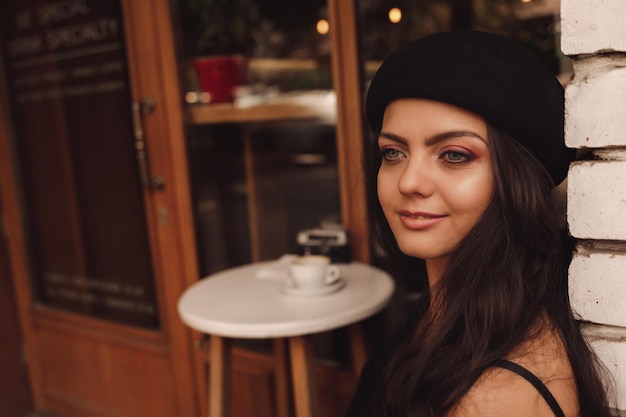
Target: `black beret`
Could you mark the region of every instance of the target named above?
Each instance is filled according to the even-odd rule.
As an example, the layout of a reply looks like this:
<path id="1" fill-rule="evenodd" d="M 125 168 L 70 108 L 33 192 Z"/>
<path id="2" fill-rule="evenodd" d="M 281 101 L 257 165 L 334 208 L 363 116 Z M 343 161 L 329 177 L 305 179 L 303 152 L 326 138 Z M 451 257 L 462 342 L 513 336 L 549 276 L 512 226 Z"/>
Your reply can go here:
<path id="1" fill-rule="evenodd" d="M 501 35 L 475 31 L 453 31 L 440 33 L 413 41 L 393 53 L 384 61 L 371 82 L 366 101 L 367 118 L 373 132 L 380 133 L 384 113 L 388 103 L 401 98 L 423 98 L 449 103 L 481 115 L 490 124 L 510 135 L 533 154 L 545 167 L 557 185 L 566 177 L 569 164 L 575 155 L 575 150 L 567 148 L 564 143 L 564 90 L 555 75 L 527 49 Z"/>

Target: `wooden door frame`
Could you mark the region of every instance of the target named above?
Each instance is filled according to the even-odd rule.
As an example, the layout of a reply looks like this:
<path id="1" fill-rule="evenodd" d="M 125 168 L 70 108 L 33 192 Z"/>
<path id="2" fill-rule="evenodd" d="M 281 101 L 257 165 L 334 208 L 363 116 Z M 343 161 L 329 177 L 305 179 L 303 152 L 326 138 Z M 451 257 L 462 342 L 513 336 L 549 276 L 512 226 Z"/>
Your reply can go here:
<path id="1" fill-rule="evenodd" d="M 367 263 L 370 261 L 370 240 L 366 201 L 366 174 L 364 168 L 365 156 L 367 151 L 364 146 L 363 98 L 363 80 L 358 39 L 358 0 L 327 0 L 329 19 L 331 27 L 330 32 L 332 41 L 331 56 L 333 86 L 337 99 L 337 117 L 336 134 L 340 188 L 340 196 L 343 226 L 350 232 L 352 257 L 356 260 Z"/>
<path id="2" fill-rule="evenodd" d="M 189 181 L 183 119 L 183 108 L 169 0 L 157 0 L 145 1 L 121 0 L 122 4 L 132 100 L 139 100 L 148 94 L 155 98 L 156 105 L 155 112 L 143 119 L 146 137 L 148 157 L 152 175 L 161 174 L 167 183 L 163 192 L 145 190 L 146 211 L 161 325 L 159 332 L 132 328 L 59 311 L 36 305 L 30 286 L 30 273 L 27 252 L 27 241 L 19 181 L 16 154 L 13 148 L 14 136 L 10 122 L 10 108 L 4 95 L 0 107 L 0 192 L 5 205 L 6 228 L 17 309 L 28 361 L 28 369 L 34 404 L 37 409 L 47 409 L 43 388 L 45 383 L 41 359 L 42 348 L 38 328 L 43 327 L 62 330 L 113 343 L 129 343 L 153 348 L 170 357 L 169 362 L 174 381 L 177 409 L 180 416 L 198 416 L 198 394 L 194 382 L 194 348 L 191 334 L 178 317 L 177 302 L 184 289 L 199 278 Z"/>
<path id="3" fill-rule="evenodd" d="M 198 394 L 193 386 L 194 376 L 194 344 L 190 330 L 180 321 L 177 310 L 178 299 L 184 290 L 199 278 L 194 222 L 186 144 L 182 100 L 184 95 L 181 89 L 169 0 L 155 0 L 148 2 L 123 0 L 133 101 L 139 100 L 150 94 L 156 101 L 155 112 L 144 119 L 148 156 L 152 175 L 161 174 L 165 179 L 165 192 L 148 192 L 148 200 L 152 200 L 152 224 L 156 224 L 157 235 L 150 240 L 159 242 L 159 248 L 154 248 L 153 257 L 160 270 L 157 274 L 157 293 L 161 294 L 161 316 L 163 332 L 168 341 L 177 365 L 174 370 L 179 399 L 188 399 L 188 404 L 181 404 L 181 415 L 197 415 Z M 150 19 L 155 23 L 150 28 L 129 24 Z M 160 253 L 176 254 L 177 264 L 165 260 Z M 141 61 L 158 62 L 158 68 L 147 68 Z"/>

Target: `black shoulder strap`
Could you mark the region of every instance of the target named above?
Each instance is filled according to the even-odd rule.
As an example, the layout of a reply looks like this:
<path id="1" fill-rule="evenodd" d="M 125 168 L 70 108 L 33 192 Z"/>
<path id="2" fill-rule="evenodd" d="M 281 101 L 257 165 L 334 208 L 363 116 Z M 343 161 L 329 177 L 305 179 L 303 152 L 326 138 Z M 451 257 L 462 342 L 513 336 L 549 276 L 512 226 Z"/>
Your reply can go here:
<path id="1" fill-rule="evenodd" d="M 545 400 L 553 412 L 558 417 L 566 417 L 555 398 L 539 378 L 525 368 L 513 362 L 503 359 L 496 363 L 495 366 L 503 368 L 513 372 L 521 376 L 533 385 Z"/>

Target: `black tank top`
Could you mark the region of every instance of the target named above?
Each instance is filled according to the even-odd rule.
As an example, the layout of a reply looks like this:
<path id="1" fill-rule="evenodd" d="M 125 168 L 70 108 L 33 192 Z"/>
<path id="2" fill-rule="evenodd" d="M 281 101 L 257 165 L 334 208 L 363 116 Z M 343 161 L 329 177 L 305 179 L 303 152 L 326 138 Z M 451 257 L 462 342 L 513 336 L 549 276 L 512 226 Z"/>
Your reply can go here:
<path id="1" fill-rule="evenodd" d="M 513 362 L 506 360 L 500 360 L 495 366 L 503 368 L 515 373 L 530 382 L 545 400 L 555 415 L 557 417 L 565 417 L 565 415 L 555 398 L 539 378 L 525 368 Z"/>

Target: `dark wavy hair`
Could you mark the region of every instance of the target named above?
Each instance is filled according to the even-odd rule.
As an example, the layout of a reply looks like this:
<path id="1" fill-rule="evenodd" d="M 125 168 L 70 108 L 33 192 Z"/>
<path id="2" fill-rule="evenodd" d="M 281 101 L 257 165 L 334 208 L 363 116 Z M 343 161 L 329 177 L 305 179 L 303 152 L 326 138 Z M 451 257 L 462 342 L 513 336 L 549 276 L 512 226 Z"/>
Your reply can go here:
<path id="1" fill-rule="evenodd" d="M 567 268 L 571 259 L 573 243 L 556 215 L 552 192 L 554 185 L 545 168 L 524 148 L 506 134 L 488 125 L 488 131 L 495 184 L 492 198 L 485 212 L 452 254 L 450 263 L 434 289 L 429 290 L 427 285 L 414 313 L 419 316 L 412 334 L 385 366 L 377 394 L 372 400 L 368 412 L 373 416 L 443 416 L 454 408 L 483 372 L 533 336 L 533 327 L 545 314 L 562 339 L 575 377 L 581 417 L 610 417 L 607 395 L 603 387 L 604 370 L 581 334 L 580 325 L 570 309 L 567 280 Z M 372 193 L 372 211 L 380 244 L 388 263 L 405 266 L 415 262 L 400 251 L 385 219 L 376 194 Z M 376 163 L 380 167 L 380 154 Z"/>

